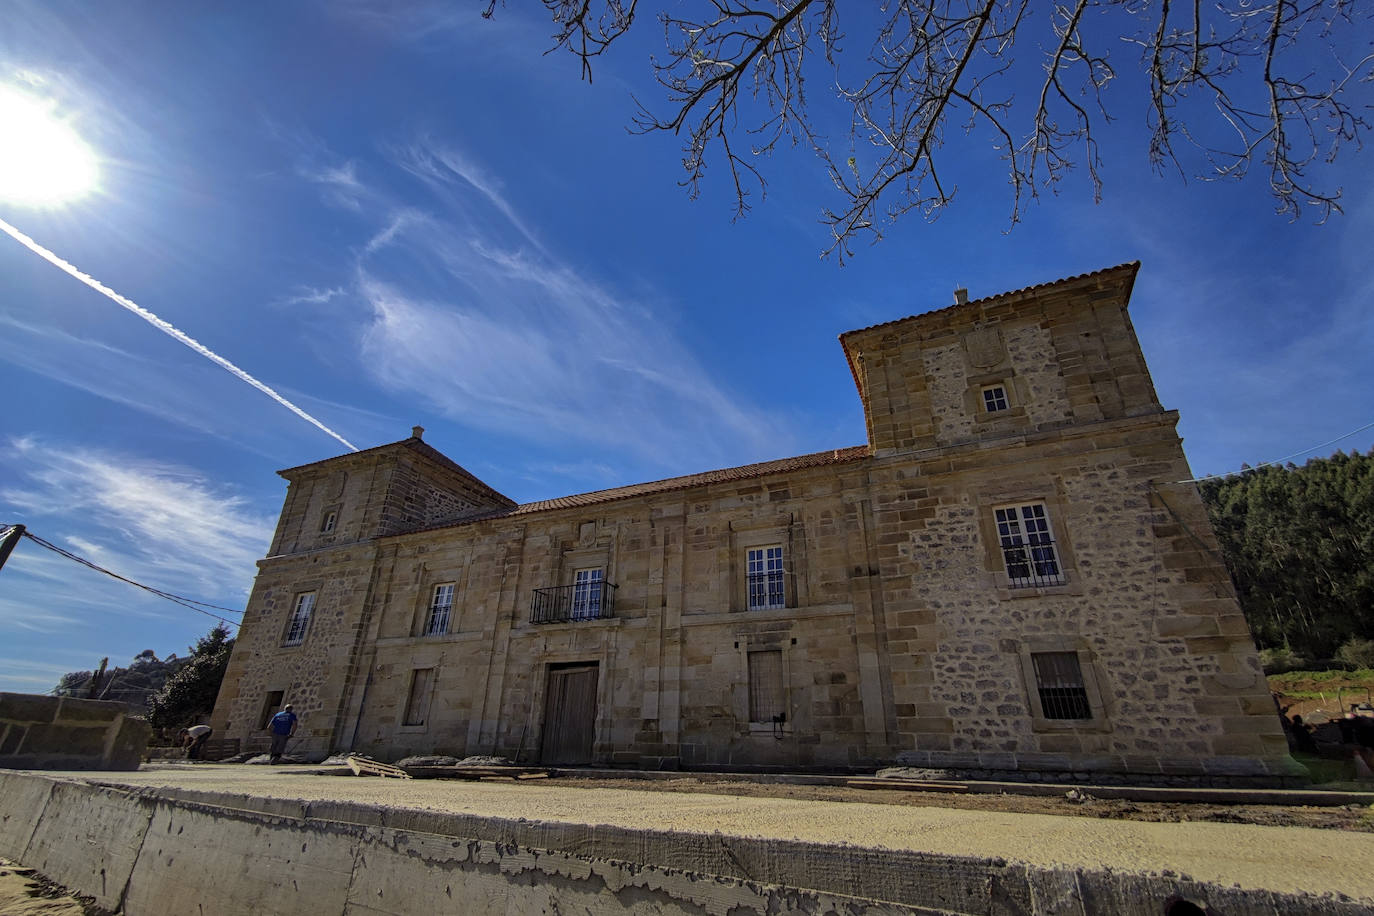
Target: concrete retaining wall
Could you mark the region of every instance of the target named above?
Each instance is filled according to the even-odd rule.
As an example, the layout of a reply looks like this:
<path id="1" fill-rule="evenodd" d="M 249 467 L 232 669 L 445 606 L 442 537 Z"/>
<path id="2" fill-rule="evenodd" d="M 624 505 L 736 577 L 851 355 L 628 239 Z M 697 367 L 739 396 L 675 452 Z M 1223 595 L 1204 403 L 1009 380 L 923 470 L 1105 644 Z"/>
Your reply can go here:
<path id="1" fill-rule="evenodd" d="M 102 770 L 137 770 L 151 732 L 147 723 L 127 716 L 127 707 L 122 703 L 27 694 L 0 693 L 0 767 L 22 769 Z"/>
<path id="2" fill-rule="evenodd" d="M 992 860 L 704 834 L 667 833 L 614 827 L 526 822 L 337 802 L 306 802 L 179 789 L 129 789 L 17 772 L 0 772 L 0 852 L 129 916 L 170 913 L 377 916 L 447 913 L 486 914 L 578 912 L 600 914 L 894 913 L 1013 914 L 1163 914 L 1180 898 L 1222 913 L 1351 914 L 1368 912 L 1355 902 L 1218 887 L 1174 877 L 1034 868 Z"/>

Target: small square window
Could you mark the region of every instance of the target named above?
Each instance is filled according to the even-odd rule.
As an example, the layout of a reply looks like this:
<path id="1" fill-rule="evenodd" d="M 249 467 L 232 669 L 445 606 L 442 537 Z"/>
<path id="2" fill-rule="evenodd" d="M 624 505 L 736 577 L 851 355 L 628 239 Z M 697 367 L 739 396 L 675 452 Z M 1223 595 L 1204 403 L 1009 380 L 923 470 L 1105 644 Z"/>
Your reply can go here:
<path id="1" fill-rule="evenodd" d="M 337 511 L 332 510 L 325 513 L 322 520 L 320 528 L 320 533 L 330 533 L 334 531 L 337 521 Z"/>
<path id="2" fill-rule="evenodd" d="M 1030 653 L 1036 684 L 1044 719 L 1071 720 L 1091 719 L 1093 716 L 1080 662 L 1076 651 Z"/>
<path id="3" fill-rule="evenodd" d="M 1010 407 L 1006 391 L 1003 386 L 990 386 L 983 389 L 982 394 L 985 411 L 989 413 L 1004 411 Z"/>
<path id="4" fill-rule="evenodd" d="M 288 646 L 297 646 L 303 643 L 313 611 L 316 597 L 315 592 L 307 592 L 299 595 L 289 622 L 283 645 Z"/>
<path id="5" fill-rule="evenodd" d="M 445 583 L 435 587 L 424 630 L 424 636 L 433 636 L 447 634 L 449 628 L 455 587 L 453 583 Z"/>
<path id="6" fill-rule="evenodd" d="M 752 610 L 781 608 L 786 606 L 784 585 L 783 548 L 779 545 L 748 549 L 747 558 L 748 609 Z"/>

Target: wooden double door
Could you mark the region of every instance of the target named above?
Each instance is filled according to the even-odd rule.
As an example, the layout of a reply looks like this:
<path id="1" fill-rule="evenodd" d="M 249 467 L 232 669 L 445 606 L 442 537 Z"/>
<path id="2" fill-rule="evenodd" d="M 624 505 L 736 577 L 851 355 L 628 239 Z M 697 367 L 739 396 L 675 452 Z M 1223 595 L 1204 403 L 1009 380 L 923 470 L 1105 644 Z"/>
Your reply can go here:
<path id="1" fill-rule="evenodd" d="M 547 764 L 586 764 L 592 762 L 598 680 L 598 664 L 593 662 L 551 665 L 548 672 L 540 761 Z"/>

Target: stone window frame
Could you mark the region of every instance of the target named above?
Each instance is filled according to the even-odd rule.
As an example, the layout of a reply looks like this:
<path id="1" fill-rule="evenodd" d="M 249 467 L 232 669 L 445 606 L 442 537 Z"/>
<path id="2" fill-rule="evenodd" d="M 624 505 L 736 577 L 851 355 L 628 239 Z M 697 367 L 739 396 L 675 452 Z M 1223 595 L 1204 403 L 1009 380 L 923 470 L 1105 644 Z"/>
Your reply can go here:
<path id="1" fill-rule="evenodd" d="M 990 584 L 997 589 L 998 597 L 1005 600 L 1063 595 L 1083 595 L 1083 585 L 1077 570 L 1072 534 L 1068 521 L 1067 501 L 1057 483 L 1031 485 L 1021 481 L 1009 481 L 998 487 L 985 489 L 974 494 L 978 515 L 979 534 L 984 547 L 984 565 Z M 1008 576 L 996 519 L 996 509 L 1034 504 L 1044 504 L 1053 540 L 1062 583 L 1013 587 Z"/>
<path id="2" fill-rule="evenodd" d="M 430 592 L 430 600 L 424 616 L 424 621 L 420 635 L 424 637 L 440 637 L 449 635 L 454 621 L 454 608 L 457 602 L 457 579 L 453 580 L 435 583 Z M 442 628 L 436 628 L 436 612 L 440 607 L 444 607 L 443 624 Z M 449 601 L 446 606 L 439 604 L 440 591 L 447 588 Z"/>
<path id="3" fill-rule="evenodd" d="M 801 524 L 791 514 L 758 520 L 730 522 L 728 575 L 729 581 L 730 611 L 755 614 L 804 607 L 809 603 L 808 584 L 805 574 L 805 539 Z M 748 550 L 780 546 L 783 552 L 783 584 L 784 602 L 781 608 L 750 608 L 748 580 Z"/>
<path id="4" fill-rule="evenodd" d="M 740 634 L 735 643 L 737 658 L 737 684 L 735 704 L 735 716 L 740 734 L 755 737 L 792 736 L 795 725 L 795 706 L 799 693 L 792 688 L 791 651 L 795 646 L 789 631 L 759 635 Z M 752 652 L 780 651 L 781 657 L 783 706 L 786 718 L 780 727 L 771 722 L 753 722 L 750 718 L 750 674 L 749 657 Z"/>
<path id="5" fill-rule="evenodd" d="M 1027 637 L 1019 642 L 1017 654 L 1020 672 L 1032 721 L 1032 732 L 1110 732 L 1112 728 L 1108 711 L 1097 673 L 1095 654 L 1082 637 L 1068 636 Z M 1043 653 L 1073 653 L 1077 655 L 1091 717 L 1084 719 L 1049 718 L 1045 715 L 1039 692 L 1039 685 L 1032 656 Z"/>
<path id="6" fill-rule="evenodd" d="M 281 641 L 281 646 L 287 648 L 299 647 L 303 644 L 309 632 L 310 626 L 318 600 L 318 592 L 314 590 L 308 590 L 296 594 L 292 605 L 292 609 L 287 618 Z M 302 617 L 302 605 L 306 598 L 310 599 L 309 604 L 305 609 Z M 297 630 L 298 618 L 299 620 L 299 635 L 293 637 Z"/>
<path id="7" fill-rule="evenodd" d="M 745 547 L 746 609 L 750 611 L 769 610 L 776 610 L 788 607 L 788 598 L 786 564 L 787 552 L 781 543 Z M 776 572 L 780 596 L 780 603 L 773 603 L 772 579 L 774 574 L 773 565 L 775 560 L 777 564 Z M 761 591 L 754 588 L 754 576 L 766 576 L 767 580 Z M 755 554 L 760 567 L 760 572 L 754 572 L 753 568 L 756 561 Z M 761 603 L 755 603 L 756 591 L 763 598 Z M 776 556 L 770 555 L 776 550 Z"/>
<path id="8" fill-rule="evenodd" d="M 998 372 L 968 376 L 963 399 L 965 412 L 978 423 L 995 423 L 1011 419 L 1024 420 L 1027 415 L 1025 406 L 1030 400 L 1026 384 L 1020 377 L 1003 370 Z M 1007 408 L 994 411 L 987 410 L 984 398 L 984 391 L 1001 387 L 1006 399 Z"/>
<path id="9" fill-rule="evenodd" d="M 439 664 L 432 665 L 411 668 L 397 729 L 397 733 L 414 734 L 427 732 L 432 718 L 433 702 L 437 689 Z M 412 717 L 412 703 L 416 698 L 416 681 L 421 672 L 427 672 L 427 682 L 424 686 L 422 701 L 423 719 L 417 723 L 409 721 Z"/>
<path id="10" fill-rule="evenodd" d="M 335 534 L 337 531 L 339 515 L 341 510 L 341 505 L 326 506 L 321 515 L 321 521 L 318 530 L 319 535 L 326 535 Z"/>

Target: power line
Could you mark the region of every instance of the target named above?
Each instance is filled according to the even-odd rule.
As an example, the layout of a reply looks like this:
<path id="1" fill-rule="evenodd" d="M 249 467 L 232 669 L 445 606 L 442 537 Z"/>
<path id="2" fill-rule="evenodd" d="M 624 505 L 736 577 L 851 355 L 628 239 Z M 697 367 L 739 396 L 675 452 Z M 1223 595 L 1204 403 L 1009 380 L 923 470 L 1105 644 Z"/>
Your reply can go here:
<path id="1" fill-rule="evenodd" d="M 1255 465 L 1245 470 L 1252 470 L 1282 464 L 1292 459 L 1329 446 L 1374 427 L 1374 422 L 1370 422 L 1356 429 L 1328 441 L 1281 458 Z M 1193 483 L 1226 477 L 1236 473 L 1244 473 L 1242 471 L 1211 475 L 1179 481 L 1175 483 Z"/>
<path id="2" fill-rule="evenodd" d="M 242 615 L 242 610 L 227 608 L 168 592 L 125 577 L 49 542 L 27 531 L 23 531 L 22 536 L 51 551 L 91 569 L 170 601 L 220 621 L 231 626 L 238 627 L 240 623 L 210 612 L 204 607 Z"/>

